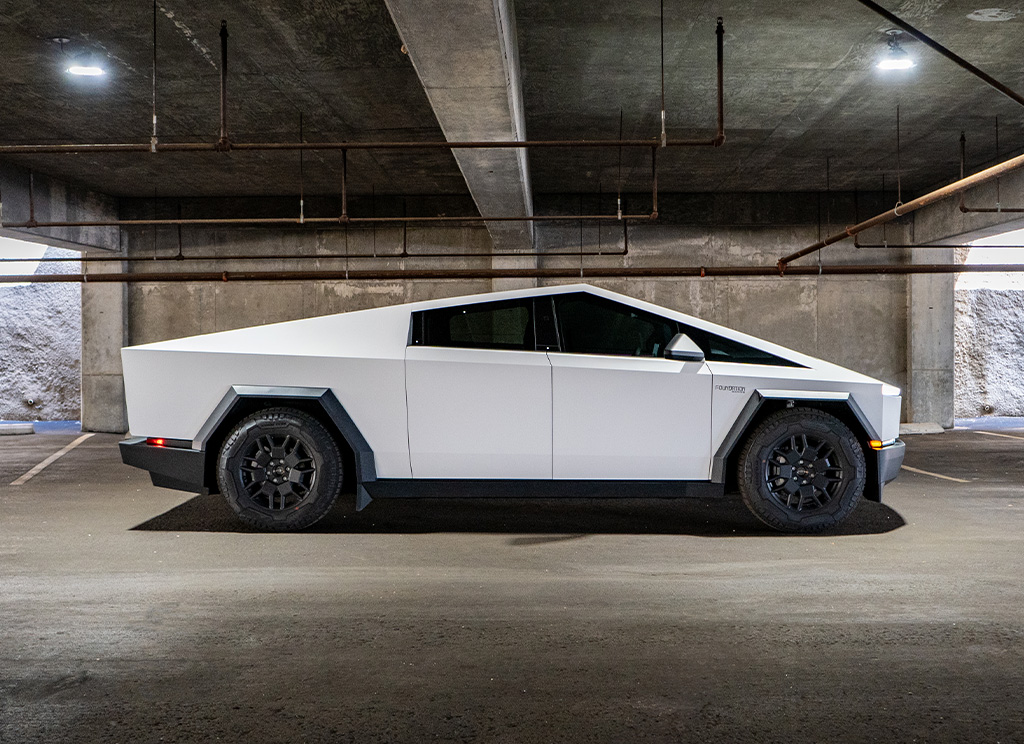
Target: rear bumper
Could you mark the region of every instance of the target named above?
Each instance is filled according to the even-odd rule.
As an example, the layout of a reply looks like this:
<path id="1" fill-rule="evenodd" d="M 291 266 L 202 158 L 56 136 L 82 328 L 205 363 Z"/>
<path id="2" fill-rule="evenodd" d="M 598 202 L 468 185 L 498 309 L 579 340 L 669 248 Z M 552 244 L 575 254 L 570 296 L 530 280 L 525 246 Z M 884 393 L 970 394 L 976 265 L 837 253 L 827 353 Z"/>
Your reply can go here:
<path id="1" fill-rule="evenodd" d="M 897 439 L 894 443 L 878 450 L 871 449 L 867 450 L 869 461 L 869 480 L 865 489 L 865 495 L 869 500 L 881 501 L 882 497 L 883 486 L 892 481 L 898 476 L 904 458 L 905 444 L 902 440 Z"/>
<path id="2" fill-rule="evenodd" d="M 149 471 L 153 485 L 160 487 L 197 493 L 209 493 L 205 482 L 205 469 L 206 453 L 202 450 L 154 445 L 148 444 L 146 438 L 136 437 L 119 442 L 119 446 L 123 463 Z"/>

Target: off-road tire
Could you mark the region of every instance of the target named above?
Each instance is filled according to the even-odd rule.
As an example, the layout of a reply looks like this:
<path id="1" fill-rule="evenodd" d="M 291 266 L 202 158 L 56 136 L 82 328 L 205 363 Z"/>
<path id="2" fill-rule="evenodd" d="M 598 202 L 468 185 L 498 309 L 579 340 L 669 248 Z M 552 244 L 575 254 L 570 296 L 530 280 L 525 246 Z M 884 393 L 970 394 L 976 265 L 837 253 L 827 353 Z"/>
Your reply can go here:
<path id="1" fill-rule="evenodd" d="M 861 444 L 849 428 L 836 417 L 815 408 L 795 407 L 775 412 L 759 424 L 747 439 L 739 455 L 738 478 L 742 498 L 752 513 L 767 526 L 779 531 L 793 533 L 818 533 L 836 528 L 856 507 L 862 496 L 866 479 L 866 458 Z"/>
<path id="2" fill-rule="evenodd" d="M 228 504 L 242 521 L 261 530 L 274 531 L 291 531 L 309 527 L 325 516 L 334 505 L 343 484 L 343 458 L 335 440 L 323 425 L 312 416 L 296 409 L 283 407 L 262 410 L 247 417 L 234 426 L 221 447 L 217 465 L 217 483 Z"/>

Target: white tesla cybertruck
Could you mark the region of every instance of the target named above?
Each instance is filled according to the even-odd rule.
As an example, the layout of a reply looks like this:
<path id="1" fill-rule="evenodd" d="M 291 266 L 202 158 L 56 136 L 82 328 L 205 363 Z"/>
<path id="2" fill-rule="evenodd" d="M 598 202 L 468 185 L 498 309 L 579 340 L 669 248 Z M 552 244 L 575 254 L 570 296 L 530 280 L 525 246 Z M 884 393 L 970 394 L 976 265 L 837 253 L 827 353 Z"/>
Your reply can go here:
<path id="1" fill-rule="evenodd" d="M 120 443 L 123 462 L 148 470 L 155 485 L 200 493 L 221 492 L 242 521 L 272 531 L 308 527 L 328 513 L 341 492 L 353 493 L 360 509 L 374 498 L 432 496 L 705 496 L 738 490 L 751 511 L 770 527 L 787 532 L 816 532 L 836 527 L 863 498 L 880 501 L 884 484 L 896 478 L 905 450 L 899 436 L 900 389 L 850 370 L 684 314 L 585 284 L 511 291 L 386 307 L 223 332 L 126 348 L 122 352 L 131 438 Z"/>

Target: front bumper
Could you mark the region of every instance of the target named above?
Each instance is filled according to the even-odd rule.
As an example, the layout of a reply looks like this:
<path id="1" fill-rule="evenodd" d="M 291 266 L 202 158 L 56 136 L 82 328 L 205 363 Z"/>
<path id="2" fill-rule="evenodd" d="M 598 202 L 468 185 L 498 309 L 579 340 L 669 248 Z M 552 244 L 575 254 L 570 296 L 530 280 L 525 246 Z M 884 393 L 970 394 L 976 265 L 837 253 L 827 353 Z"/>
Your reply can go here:
<path id="1" fill-rule="evenodd" d="M 206 454 L 203 450 L 148 444 L 146 438 L 136 437 L 119 442 L 119 446 L 123 463 L 149 471 L 153 485 L 160 487 L 197 493 L 209 493 L 205 478 L 206 466 Z"/>
<path id="2" fill-rule="evenodd" d="M 892 481 L 898 476 L 905 455 L 905 443 L 897 438 L 894 443 L 878 450 L 872 449 L 867 450 L 869 465 L 869 479 L 865 489 L 865 497 L 874 501 L 881 501 L 882 497 L 883 486 Z"/>

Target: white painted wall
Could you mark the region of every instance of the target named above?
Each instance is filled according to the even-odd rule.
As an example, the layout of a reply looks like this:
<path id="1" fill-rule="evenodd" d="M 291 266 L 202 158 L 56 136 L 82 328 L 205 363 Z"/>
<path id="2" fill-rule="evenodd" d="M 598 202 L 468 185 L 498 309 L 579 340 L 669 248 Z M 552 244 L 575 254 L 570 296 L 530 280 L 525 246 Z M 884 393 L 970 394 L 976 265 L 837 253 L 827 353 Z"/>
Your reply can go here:
<path id="1" fill-rule="evenodd" d="M 1005 416 L 1024 416 L 1024 274 L 960 274 L 957 280 L 955 292 L 955 415 L 961 419 L 988 415 Z M 966 259 L 967 264 L 996 263 L 1024 263 L 1024 248 L 995 248 L 990 246 L 1024 246 L 1024 229 L 975 241 Z"/>
<path id="2" fill-rule="evenodd" d="M 78 283 L 52 283 L 48 284 L 0 284 L 0 420 L 76 420 L 80 417 L 81 395 L 81 289 Z M 38 245 L 0 237 L 0 257 L 38 256 Z M 35 262 L 11 264 L 0 262 L 0 274 L 36 273 L 40 268 Z M 78 273 L 80 264 L 76 261 L 49 265 L 44 270 L 56 273 Z M 77 257 L 77 252 L 56 248 L 45 248 L 45 257 Z"/>

